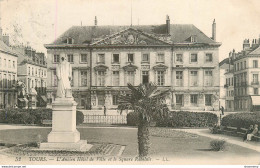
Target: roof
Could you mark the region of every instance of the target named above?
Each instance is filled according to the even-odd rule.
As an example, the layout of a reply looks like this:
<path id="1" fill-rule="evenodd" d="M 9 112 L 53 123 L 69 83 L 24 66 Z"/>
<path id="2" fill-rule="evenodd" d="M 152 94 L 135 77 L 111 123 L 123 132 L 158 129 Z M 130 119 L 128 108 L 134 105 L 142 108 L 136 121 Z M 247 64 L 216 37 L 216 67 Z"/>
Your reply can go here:
<path id="1" fill-rule="evenodd" d="M 16 52 L 15 52 L 8 46 L 2 41 L 0 39 L 0 51 L 7 53 L 14 56 L 17 56 Z"/>
<path id="2" fill-rule="evenodd" d="M 74 44 L 91 44 L 94 38 L 95 39 L 100 38 L 100 39 L 104 38 L 121 31 L 130 28 L 130 27 L 131 26 L 73 26 L 65 32 L 52 43 L 53 44 L 65 44 L 64 40 L 68 38 L 73 38 L 74 40 Z M 213 40 L 207 36 L 201 31 L 198 28 L 191 24 L 171 24 L 170 27 L 170 39 L 172 43 L 187 43 L 190 37 L 192 36 L 196 36 L 197 38 L 197 43 L 218 43 Z M 145 33 L 150 34 L 156 37 L 157 36 L 163 36 L 167 35 L 166 32 L 166 24 L 162 24 L 164 25 L 138 25 L 132 26 L 131 28 L 139 30 L 144 32 Z"/>
<path id="3" fill-rule="evenodd" d="M 260 44 L 258 47 L 248 54 L 251 55 L 260 55 Z"/>
<path id="4" fill-rule="evenodd" d="M 219 63 L 219 67 L 225 64 L 229 64 L 229 58 L 226 58 Z M 232 61 L 231 64 L 233 64 Z"/>

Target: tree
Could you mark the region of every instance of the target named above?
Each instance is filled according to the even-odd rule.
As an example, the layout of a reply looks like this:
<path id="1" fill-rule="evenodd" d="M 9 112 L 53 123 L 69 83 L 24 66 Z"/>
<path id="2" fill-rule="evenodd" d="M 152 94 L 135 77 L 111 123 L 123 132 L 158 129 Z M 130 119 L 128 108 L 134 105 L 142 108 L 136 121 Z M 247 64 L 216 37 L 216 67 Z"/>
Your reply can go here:
<path id="1" fill-rule="evenodd" d="M 148 83 L 146 84 L 140 84 L 140 85 L 136 87 L 132 86 L 134 85 L 128 84 L 128 88 L 130 89 L 130 94 L 126 95 L 120 95 L 119 98 L 119 102 L 118 109 L 122 113 L 123 110 L 132 110 L 138 114 L 138 145 L 139 157 L 144 157 L 148 155 L 149 147 L 149 122 L 156 118 L 162 118 L 167 116 L 169 111 L 167 106 L 164 102 L 166 97 L 170 92 L 170 90 L 163 91 L 159 91 L 157 88 L 156 84 L 152 83 Z"/>

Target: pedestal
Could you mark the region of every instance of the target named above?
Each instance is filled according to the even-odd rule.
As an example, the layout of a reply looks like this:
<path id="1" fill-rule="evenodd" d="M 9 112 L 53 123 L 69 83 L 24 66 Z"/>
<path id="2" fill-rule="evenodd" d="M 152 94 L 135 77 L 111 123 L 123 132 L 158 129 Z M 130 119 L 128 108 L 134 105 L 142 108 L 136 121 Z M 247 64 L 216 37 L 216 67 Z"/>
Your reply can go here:
<path id="1" fill-rule="evenodd" d="M 82 141 L 80 141 L 80 133 L 77 131 L 76 126 L 76 107 L 77 103 L 72 99 L 74 98 L 57 98 L 52 105 L 53 114 L 52 115 L 52 131 L 49 133 L 48 138 L 48 142 L 46 143 L 41 143 L 40 145 L 40 149 L 47 150 L 66 150 L 85 151 L 89 150 L 91 147 L 90 143 L 88 145 L 86 140 Z"/>

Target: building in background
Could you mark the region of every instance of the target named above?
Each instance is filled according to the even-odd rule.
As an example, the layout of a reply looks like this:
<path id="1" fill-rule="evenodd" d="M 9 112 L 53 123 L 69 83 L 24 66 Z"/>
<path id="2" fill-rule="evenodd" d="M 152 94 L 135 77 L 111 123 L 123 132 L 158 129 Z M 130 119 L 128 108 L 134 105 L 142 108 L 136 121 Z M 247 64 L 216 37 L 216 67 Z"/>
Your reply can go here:
<path id="1" fill-rule="evenodd" d="M 7 108 L 14 107 L 17 103 L 17 92 L 15 87 L 17 78 L 17 59 L 18 55 L 9 47 L 7 41 L 5 41 L 6 39 L 5 40 L 6 35 L 3 35 L 2 32 L 1 25 L 0 28 L 0 108 Z"/>
<path id="2" fill-rule="evenodd" d="M 259 64 L 260 60 L 260 36 L 259 39 L 254 39 L 252 40 L 252 44 L 250 44 L 249 39 L 244 40 L 243 45 L 243 49 L 241 52 L 235 53 L 234 58 L 234 91 L 235 111 L 255 111 L 260 110 L 260 100 L 259 89 L 260 87 L 259 82 L 260 68 Z"/>
<path id="3" fill-rule="evenodd" d="M 78 108 L 96 109 L 103 108 L 104 104 L 107 108 L 116 108 L 118 103 L 118 94 L 128 94 L 127 82 L 136 86 L 142 83 L 155 82 L 161 90 L 170 89 L 172 94 L 165 102 L 173 109 L 180 110 L 217 110 L 219 107 L 219 55 L 218 50 L 221 44 L 216 41 L 216 26 L 215 19 L 212 25 L 212 38 L 208 37 L 193 25 L 187 25 L 171 24 L 168 15 L 166 19 L 166 24 L 158 25 L 118 26 L 98 26 L 95 18 L 95 26 L 73 26 L 51 44 L 46 44 L 48 56 L 48 74 L 47 95 L 50 104 L 56 97 L 57 81 L 55 71 L 61 57 L 66 57 L 72 66 L 73 72 L 72 86 L 73 96 L 78 104 Z"/>
<path id="4" fill-rule="evenodd" d="M 220 69 L 220 107 L 224 106 L 224 111 L 226 112 L 230 112 L 234 111 L 234 77 L 233 72 L 234 74 L 233 67 L 233 57 L 234 53 L 230 52 L 229 56 L 230 57 L 225 59 L 219 63 Z"/>
<path id="5" fill-rule="evenodd" d="M 18 101 L 20 101 L 19 104 L 25 104 L 22 102 L 28 102 L 29 103 L 25 103 L 27 107 L 31 108 L 42 107 L 46 107 L 47 103 L 46 93 L 47 77 L 47 67 L 46 58 L 44 54 L 45 53 L 38 53 L 33 49 L 31 47 L 25 46 L 19 45 L 21 46 L 13 46 L 13 48 L 16 52 L 18 55 L 18 80 L 24 83 L 25 85 L 25 95 L 19 95 L 19 97 Z"/>

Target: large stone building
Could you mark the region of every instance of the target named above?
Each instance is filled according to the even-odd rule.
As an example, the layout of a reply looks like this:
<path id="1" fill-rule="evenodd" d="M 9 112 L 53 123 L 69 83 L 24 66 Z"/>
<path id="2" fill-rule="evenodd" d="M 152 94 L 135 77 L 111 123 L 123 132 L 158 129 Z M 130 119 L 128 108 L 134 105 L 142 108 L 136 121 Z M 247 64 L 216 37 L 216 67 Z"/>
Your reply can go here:
<path id="1" fill-rule="evenodd" d="M 125 26 L 98 26 L 95 19 L 95 26 L 74 26 L 69 29 L 51 44 L 46 44 L 48 56 L 48 79 L 47 90 L 49 103 L 55 98 L 56 94 L 57 81 L 55 71 L 57 65 L 61 57 L 66 57 L 72 66 L 73 72 L 72 88 L 74 97 L 78 104 L 78 108 L 89 108 L 96 109 L 101 108 L 105 105 L 109 108 L 116 108 L 118 103 L 118 94 L 128 94 L 127 83 L 131 83 L 136 86 L 141 83 L 154 82 L 159 86 L 159 89 L 170 89 L 172 94 L 166 101 L 172 109 L 211 110 L 219 108 L 219 55 L 218 50 L 221 44 L 216 41 L 216 25 L 215 20 L 212 25 L 212 38 L 208 37 L 193 25 L 170 24 L 170 20 L 167 15 L 166 24 L 161 25 Z"/>
<path id="2" fill-rule="evenodd" d="M 17 103 L 17 92 L 15 87 L 17 78 L 17 55 L 4 41 L 5 37 L 3 36 L 1 26 L 0 28 L 0 110 L 1 108 L 5 108 L 14 107 Z"/>

